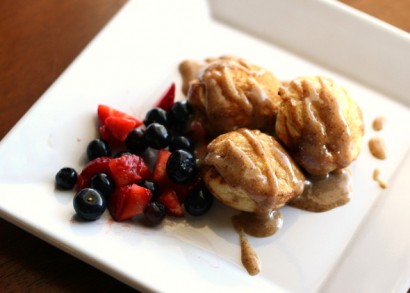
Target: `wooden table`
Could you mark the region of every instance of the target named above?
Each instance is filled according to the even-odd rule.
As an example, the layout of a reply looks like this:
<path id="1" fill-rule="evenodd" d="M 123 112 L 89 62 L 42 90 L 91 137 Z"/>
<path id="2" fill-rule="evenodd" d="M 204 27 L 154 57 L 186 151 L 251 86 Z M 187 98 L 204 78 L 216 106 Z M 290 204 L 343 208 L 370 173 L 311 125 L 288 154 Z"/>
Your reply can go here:
<path id="1" fill-rule="evenodd" d="M 16 0 L 1 0 L 0 5 L 0 138 L 3 138 L 10 129 L 56 79 L 104 25 L 122 6 L 127 0 L 69 0 L 65 1 L 53 0 L 38 0 L 34 1 Z M 118 292 L 132 292 L 132 289 L 103 273 L 42 241 L 0 218 L 0 292 L 103 292 L 107 291 Z M 410 32 L 410 0 L 342 0 L 347 4 L 366 12 L 404 30 Z"/>

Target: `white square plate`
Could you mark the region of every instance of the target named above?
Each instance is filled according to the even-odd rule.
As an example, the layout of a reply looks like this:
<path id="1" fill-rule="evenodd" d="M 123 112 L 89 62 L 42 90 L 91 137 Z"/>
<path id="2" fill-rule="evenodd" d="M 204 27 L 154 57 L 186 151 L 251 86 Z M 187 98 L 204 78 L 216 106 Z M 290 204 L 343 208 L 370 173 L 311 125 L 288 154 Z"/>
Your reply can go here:
<path id="1" fill-rule="evenodd" d="M 396 292 L 410 287 L 410 197 L 406 194 L 410 187 L 408 176 L 410 169 L 410 123 L 409 98 L 403 94 L 410 90 L 403 80 L 409 76 L 409 39 L 406 34 L 334 3 L 323 1 L 256 1 L 250 10 L 245 1 L 210 1 L 213 14 L 239 27 L 248 28 L 255 37 L 224 25 L 210 17 L 208 2 L 202 1 L 141 1 L 129 2 L 81 54 L 2 141 L 0 147 L 0 216 L 58 247 L 142 291 L 261 292 Z M 225 54 L 238 55 L 270 69 L 282 81 L 302 75 L 322 75 L 330 77 L 347 88 L 363 109 L 366 128 L 365 142 L 372 136 L 381 136 L 387 143 L 388 159 L 380 162 L 371 156 L 365 144 L 358 160 L 352 164 L 353 180 L 353 195 L 349 204 L 326 213 L 310 213 L 287 207 L 283 208 L 284 228 L 274 236 L 261 239 L 249 238 L 262 260 L 262 272 L 252 278 L 241 266 L 239 240 L 230 223 L 230 216 L 235 212 L 217 203 L 209 214 L 199 219 L 167 220 L 160 229 L 150 229 L 133 222 L 114 223 L 107 213 L 97 222 L 79 223 L 73 219 L 72 193 L 56 191 L 54 187 L 54 175 L 62 166 L 71 166 L 80 170 L 84 163 L 84 151 L 88 141 L 96 136 L 95 115 L 98 103 L 102 103 L 142 117 L 165 88 L 174 81 L 180 90 L 181 80 L 176 67 L 184 59 L 201 59 Z M 309 20 L 300 26 L 313 33 L 312 37 L 300 38 L 300 46 L 288 35 L 299 36 L 298 27 L 291 17 L 273 20 L 263 15 L 262 11 L 278 11 L 300 19 L 300 15 L 288 13 L 296 2 Z M 337 32 L 332 41 L 323 42 L 330 29 L 344 27 L 345 21 L 356 24 L 349 33 Z M 381 175 L 391 186 L 384 192 L 371 178 L 375 167 L 381 169 Z M 371 121 L 382 114 L 387 118 L 386 128 L 377 134 L 371 128 Z M 238 23 L 227 11 L 234 11 L 236 16 L 249 14 L 253 17 Z M 258 30 L 258 25 L 272 26 L 273 37 Z M 385 50 L 378 55 L 370 48 L 377 40 Z M 386 84 L 381 84 L 378 66 L 384 69 Z M 394 55 L 384 44 L 385 40 L 393 41 Z M 352 35 L 364 42 L 354 45 L 348 40 Z M 362 35 L 370 27 L 373 34 Z M 310 41 L 312 47 L 303 51 Z M 389 68 L 382 67 L 388 60 Z M 184 98 L 178 89 L 178 98 Z"/>

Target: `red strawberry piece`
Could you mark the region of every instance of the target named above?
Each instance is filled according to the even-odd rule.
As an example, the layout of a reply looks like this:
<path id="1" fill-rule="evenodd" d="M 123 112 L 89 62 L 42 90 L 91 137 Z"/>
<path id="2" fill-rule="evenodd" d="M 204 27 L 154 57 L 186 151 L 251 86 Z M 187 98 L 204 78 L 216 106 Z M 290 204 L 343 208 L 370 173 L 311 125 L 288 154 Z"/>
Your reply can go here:
<path id="1" fill-rule="evenodd" d="M 183 217 L 185 213 L 183 208 L 181 204 L 175 191 L 171 189 L 165 189 L 160 195 L 157 199 L 157 200 L 165 205 L 166 210 L 169 215 L 176 217 Z"/>
<path id="2" fill-rule="evenodd" d="M 118 141 L 123 142 L 125 141 L 128 135 L 134 128 L 138 126 L 135 120 L 119 117 L 114 116 L 110 116 L 105 119 L 105 125 L 110 131 L 113 137 L 117 139 Z"/>
<path id="3" fill-rule="evenodd" d="M 158 153 L 156 163 L 155 163 L 151 179 L 152 181 L 161 186 L 168 186 L 172 184 L 172 182 L 168 177 L 166 171 L 166 166 L 169 156 L 170 158 L 171 153 L 170 151 L 163 149 L 162 149 L 158 151 Z"/>
<path id="4" fill-rule="evenodd" d="M 175 83 L 172 83 L 167 89 L 160 97 L 158 101 L 155 106 L 161 108 L 166 111 L 169 111 L 174 103 L 175 97 Z"/>
<path id="5" fill-rule="evenodd" d="M 120 141 L 113 136 L 112 132 L 108 129 L 106 125 L 100 125 L 98 129 L 99 135 L 99 137 L 107 142 L 112 148 L 115 147 L 119 146 L 121 144 Z"/>
<path id="6" fill-rule="evenodd" d="M 151 200 L 152 194 L 150 190 L 141 186 L 134 184 L 118 187 L 114 192 L 109 199 L 108 208 L 111 215 L 116 221 L 123 221 L 131 218 L 138 215 L 142 214 L 145 208 Z"/>
<path id="7" fill-rule="evenodd" d="M 78 176 L 77 178 L 77 182 L 76 186 L 77 190 L 84 189 L 82 188 L 89 187 L 92 176 L 93 176 L 100 173 L 104 173 L 108 175 L 109 176 L 111 176 L 111 170 L 109 166 L 109 164 L 112 159 L 109 157 L 99 157 L 91 161 L 86 165 Z"/>
<path id="8" fill-rule="evenodd" d="M 109 162 L 109 166 L 111 173 L 111 177 L 114 182 L 116 187 L 121 187 L 129 184 L 136 183 L 144 179 L 146 179 L 151 175 L 148 167 L 145 163 L 142 157 L 132 154 L 123 156 L 113 159 Z"/>
<path id="9" fill-rule="evenodd" d="M 97 113 L 100 124 L 105 124 L 105 120 L 109 117 L 118 117 L 136 121 L 136 127 L 142 124 L 142 121 L 126 113 L 105 105 L 100 104 L 98 107 Z"/>

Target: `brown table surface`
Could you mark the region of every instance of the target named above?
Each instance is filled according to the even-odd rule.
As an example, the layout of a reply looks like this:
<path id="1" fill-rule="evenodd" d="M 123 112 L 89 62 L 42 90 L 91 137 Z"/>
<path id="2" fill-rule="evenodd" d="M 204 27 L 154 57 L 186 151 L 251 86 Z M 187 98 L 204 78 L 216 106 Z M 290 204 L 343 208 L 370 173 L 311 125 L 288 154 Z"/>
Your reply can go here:
<path id="1" fill-rule="evenodd" d="M 125 4 L 126 0 L 70 0 L 66 1 L 52 0 L 27 1 L 23 0 L 1 0 L 0 5 L 0 138 L 4 137 L 11 128 L 56 79 L 112 16 Z M 133 290 L 120 282 L 5 221 L 0 218 L 0 292 L 87 292 L 104 291 L 127 292 Z M 342 0 L 347 4 L 372 15 L 404 30 L 410 33 L 410 0 Z"/>

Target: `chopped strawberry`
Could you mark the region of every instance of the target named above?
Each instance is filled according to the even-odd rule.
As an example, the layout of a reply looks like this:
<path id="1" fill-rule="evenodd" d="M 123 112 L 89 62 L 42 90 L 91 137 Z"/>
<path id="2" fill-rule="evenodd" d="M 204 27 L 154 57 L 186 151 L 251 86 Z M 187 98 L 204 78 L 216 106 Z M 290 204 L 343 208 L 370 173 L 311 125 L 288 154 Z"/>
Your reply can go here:
<path id="1" fill-rule="evenodd" d="M 99 137 L 107 142 L 112 148 L 120 145 L 120 142 L 113 136 L 112 132 L 108 129 L 106 125 L 100 125 L 98 129 L 99 135 Z"/>
<path id="2" fill-rule="evenodd" d="M 113 137 L 117 139 L 118 141 L 123 142 L 125 141 L 128 135 L 135 127 L 139 126 L 136 121 L 131 119 L 113 116 L 110 116 L 105 119 L 105 124 L 104 124 L 111 133 Z"/>
<path id="3" fill-rule="evenodd" d="M 108 175 L 109 176 L 111 176 L 111 170 L 109 166 L 109 162 L 113 159 L 109 157 L 98 157 L 87 164 L 78 176 L 77 178 L 77 182 L 76 186 L 77 190 L 79 190 L 89 186 L 90 184 L 91 178 L 95 175 L 99 173 L 104 173 Z"/>
<path id="4" fill-rule="evenodd" d="M 166 171 L 166 166 L 169 156 L 170 158 L 171 152 L 165 149 L 162 149 L 158 151 L 158 153 L 156 163 L 155 163 L 151 179 L 152 181 L 161 186 L 168 185 L 172 184 L 171 180 L 168 177 Z"/>
<path id="5" fill-rule="evenodd" d="M 157 199 L 157 200 L 165 205 L 166 210 L 169 215 L 176 217 L 183 217 L 185 213 L 183 208 L 181 204 L 175 191 L 171 189 L 165 189 L 160 195 Z"/>
<path id="6" fill-rule="evenodd" d="M 141 186 L 135 184 L 131 184 L 116 189 L 109 199 L 108 207 L 109 211 L 113 218 L 117 221 L 123 221 L 131 218 L 138 215 L 142 214 L 145 208 L 151 200 L 152 194 L 150 190 Z"/>
<path id="7" fill-rule="evenodd" d="M 130 115 L 120 111 L 108 106 L 99 104 L 98 107 L 97 113 L 100 125 L 99 130 L 100 137 L 108 142 L 112 146 L 118 146 L 122 142 L 124 142 L 131 130 L 141 125 L 142 121 Z"/>
<path id="8" fill-rule="evenodd" d="M 118 117 L 136 121 L 136 127 L 142 124 L 142 121 L 128 114 L 108 106 L 100 104 L 97 111 L 98 117 L 100 124 L 105 124 L 106 119 L 109 117 Z"/>
<path id="9" fill-rule="evenodd" d="M 146 179 L 150 176 L 150 172 L 142 157 L 132 154 L 123 156 L 113 159 L 109 163 L 109 167 L 111 172 L 111 176 L 114 181 L 116 187 L 121 187 L 129 184 L 136 183 L 140 182 L 141 180 Z"/>
<path id="10" fill-rule="evenodd" d="M 160 97 L 158 101 L 155 106 L 161 108 L 166 111 L 169 111 L 174 103 L 175 97 L 175 83 L 172 83 L 167 89 Z"/>

